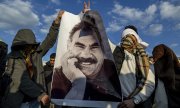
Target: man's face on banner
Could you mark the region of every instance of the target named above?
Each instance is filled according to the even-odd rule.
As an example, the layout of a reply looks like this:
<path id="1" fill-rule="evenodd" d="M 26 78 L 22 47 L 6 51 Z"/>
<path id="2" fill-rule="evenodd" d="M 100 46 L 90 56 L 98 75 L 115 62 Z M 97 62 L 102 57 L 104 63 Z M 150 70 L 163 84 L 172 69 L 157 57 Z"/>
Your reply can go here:
<path id="1" fill-rule="evenodd" d="M 100 45 L 98 40 L 97 40 L 96 36 L 92 36 L 97 34 L 93 33 L 91 34 L 79 36 L 74 40 L 73 41 L 75 42 L 71 42 L 74 44 L 71 47 L 72 52 L 77 59 L 78 61 L 76 65 L 76 67 L 80 69 L 86 76 L 89 76 L 94 75 L 99 72 L 102 66 L 104 59 L 103 53 Z M 80 30 L 77 30 L 79 31 L 75 31 L 78 32 L 73 34 L 75 35 L 79 34 Z M 76 37 L 78 36 L 73 36 Z"/>

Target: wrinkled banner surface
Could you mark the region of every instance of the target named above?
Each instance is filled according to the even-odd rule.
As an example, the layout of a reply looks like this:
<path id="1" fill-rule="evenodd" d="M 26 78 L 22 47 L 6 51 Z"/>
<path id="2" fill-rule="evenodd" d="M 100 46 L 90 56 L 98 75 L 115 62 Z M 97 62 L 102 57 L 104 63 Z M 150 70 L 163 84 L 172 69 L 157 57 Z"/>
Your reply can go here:
<path id="1" fill-rule="evenodd" d="M 81 19 L 81 15 L 75 15 L 65 11 L 61 20 L 60 30 L 58 40 L 56 55 L 52 84 L 51 89 L 51 97 L 54 102 L 59 105 L 80 106 L 84 105 L 84 107 L 90 106 L 93 107 L 93 106 L 98 107 L 98 106 L 105 107 L 108 102 L 119 104 L 117 103 L 121 101 L 121 91 L 120 84 L 116 70 L 113 58 L 109 45 L 102 19 L 98 12 L 94 11 L 88 11 Z M 85 104 L 86 102 L 90 102 L 89 104 Z"/>

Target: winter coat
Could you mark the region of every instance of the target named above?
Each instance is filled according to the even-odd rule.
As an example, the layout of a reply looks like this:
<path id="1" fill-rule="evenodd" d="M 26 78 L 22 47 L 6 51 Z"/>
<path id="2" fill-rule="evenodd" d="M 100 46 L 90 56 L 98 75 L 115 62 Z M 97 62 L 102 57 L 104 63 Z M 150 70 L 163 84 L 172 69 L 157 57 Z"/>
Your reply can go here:
<path id="1" fill-rule="evenodd" d="M 6 65 L 6 58 L 8 49 L 6 48 L 8 48 L 6 43 L 5 43 L 1 41 L 0 42 L 0 75 L 1 77 L 5 69 Z"/>
<path id="2" fill-rule="evenodd" d="M 170 48 L 163 44 L 159 44 L 161 45 L 157 45 L 153 50 L 153 59 L 156 61 L 154 65 L 155 72 L 158 78 L 163 81 L 166 90 L 168 101 L 168 107 L 171 108 L 180 108 L 180 89 L 180 64 L 176 55 Z"/>
<path id="3" fill-rule="evenodd" d="M 45 83 L 46 87 L 46 89 L 47 91 L 50 96 L 50 94 L 51 85 L 53 70 L 53 65 L 52 67 L 49 61 L 48 61 L 44 67 Z"/>
<path id="4" fill-rule="evenodd" d="M 2 79 L 2 76 L 5 70 L 6 64 L 7 53 L 8 49 L 7 48 L 7 44 L 2 41 L 0 41 L 0 102 L 1 104 L 2 97 L 4 94 L 4 88 L 3 90 L 4 86 Z"/>
<path id="5" fill-rule="evenodd" d="M 54 23 L 53 23 L 45 40 L 38 46 L 37 50 L 33 53 L 32 58 L 32 62 L 34 66 L 36 69 L 36 71 L 33 76 L 32 79 L 29 77 L 28 70 L 27 70 L 25 62 L 22 55 L 19 51 L 14 51 L 13 48 L 17 47 L 15 46 L 20 46 L 28 44 L 40 44 L 35 41 L 35 37 L 32 31 L 31 30 L 23 29 L 22 30 L 18 32 L 13 41 L 12 46 L 12 51 L 9 55 L 8 60 L 8 65 L 6 73 L 11 75 L 12 81 L 7 89 L 4 97 L 3 100 L 2 108 L 20 108 L 21 104 L 21 103 L 34 100 L 36 99 L 39 101 L 45 93 L 45 82 L 43 70 L 42 58 L 47 52 L 55 43 L 57 38 L 59 27 L 60 26 Z"/>

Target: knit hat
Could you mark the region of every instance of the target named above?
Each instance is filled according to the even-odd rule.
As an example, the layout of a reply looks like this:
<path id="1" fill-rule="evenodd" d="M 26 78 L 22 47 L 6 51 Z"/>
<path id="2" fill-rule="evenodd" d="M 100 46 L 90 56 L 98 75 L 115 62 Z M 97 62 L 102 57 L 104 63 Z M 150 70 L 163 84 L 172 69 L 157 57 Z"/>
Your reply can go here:
<path id="1" fill-rule="evenodd" d="M 136 38 L 139 44 L 140 44 L 146 48 L 146 46 L 147 48 L 149 44 L 143 41 L 142 40 L 139 36 L 133 29 L 128 28 L 124 30 L 122 34 L 122 39 L 124 37 L 128 34 L 133 34 Z"/>

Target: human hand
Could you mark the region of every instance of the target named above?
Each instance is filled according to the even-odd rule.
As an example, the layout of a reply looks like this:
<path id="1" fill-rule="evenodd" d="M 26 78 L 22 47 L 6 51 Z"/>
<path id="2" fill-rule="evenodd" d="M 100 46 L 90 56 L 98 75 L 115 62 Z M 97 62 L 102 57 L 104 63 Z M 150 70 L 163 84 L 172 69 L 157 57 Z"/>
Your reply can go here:
<path id="1" fill-rule="evenodd" d="M 59 11 L 57 16 L 55 20 L 55 24 L 59 24 L 63 14 L 64 14 L 64 10 L 60 10 L 62 11 Z"/>
<path id="2" fill-rule="evenodd" d="M 85 1 L 84 4 L 83 11 L 81 12 L 85 13 L 90 10 L 90 0 L 88 2 L 88 3 L 87 5 Z"/>
<path id="3" fill-rule="evenodd" d="M 154 64 L 155 62 L 153 58 L 149 58 L 149 60 L 150 64 Z"/>
<path id="4" fill-rule="evenodd" d="M 128 99 L 130 100 L 126 100 L 120 103 L 121 104 L 117 107 L 120 108 L 134 108 L 135 106 L 134 101 L 133 103 L 133 99 Z"/>
<path id="5" fill-rule="evenodd" d="M 78 68 L 77 69 L 76 65 L 78 62 L 77 58 L 76 57 L 71 51 L 67 51 L 62 58 L 62 68 L 63 72 L 68 79 L 72 82 L 77 79 L 84 78 L 85 78 L 85 76 L 82 71 Z"/>
<path id="6" fill-rule="evenodd" d="M 50 101 L 50 99 L 48 95 L 44 95 L 41 99 L 41 101 L 43 105 L 47 105 Z"/>

